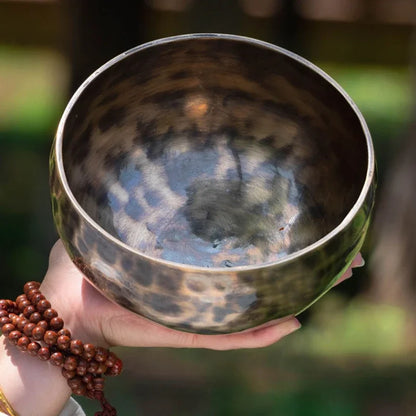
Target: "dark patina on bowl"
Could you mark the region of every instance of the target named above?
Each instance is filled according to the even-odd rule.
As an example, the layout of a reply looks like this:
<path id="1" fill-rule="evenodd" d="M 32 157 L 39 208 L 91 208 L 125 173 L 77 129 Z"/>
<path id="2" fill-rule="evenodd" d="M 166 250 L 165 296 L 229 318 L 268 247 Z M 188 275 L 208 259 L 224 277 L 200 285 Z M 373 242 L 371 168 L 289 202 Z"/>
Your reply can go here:
<path id="1" fill-rule="evenodd" d="M 309 62 L 281 48 L 252 39 L 232 35 L 198 34 L 162 39 L 134 48 L 109 61 L 88 78 L 71 99 L 60 122 L 51 155 L 51 187 L 53 211 L 56 227 L 73 261 L 104 295 L 123 306 L 150 319 L 176 329 L 204 333 L 223 333 L 243 330 L 277 318 L 299 313 L 321 296 L 346 269 L 362 245 L 368 226 L 375 190 L 375 162 L 371 138 L 364 120 L 354 103 L 331 78 Z"/>

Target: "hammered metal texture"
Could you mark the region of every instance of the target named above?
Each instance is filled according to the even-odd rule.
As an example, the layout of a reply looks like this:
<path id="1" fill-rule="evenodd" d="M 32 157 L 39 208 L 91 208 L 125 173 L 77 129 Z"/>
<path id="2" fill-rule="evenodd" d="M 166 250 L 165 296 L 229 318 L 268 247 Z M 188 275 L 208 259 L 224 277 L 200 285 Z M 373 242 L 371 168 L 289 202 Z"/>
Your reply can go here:
<path id="1" fill-rule="evenodd" d="M 51 155 L 51 188 L 54 219 L 59 233 L 73 261 L 104 295 L 135 312 L 172 328 L 203 333 L 220 333 L 238 331 L 281 317 L 300 312 L 325 292 L 358 252 L 365 236 L 374 200 L 374 158 L 370 136 L 361 115 L 351 101 L 327 76 L 305 61 L 282 49 L 250 39 L 223 35 L 196 35 L 165 39 L 136 48 L 114 59 L 86 81 L 70 102 L 61 121 Z"/>

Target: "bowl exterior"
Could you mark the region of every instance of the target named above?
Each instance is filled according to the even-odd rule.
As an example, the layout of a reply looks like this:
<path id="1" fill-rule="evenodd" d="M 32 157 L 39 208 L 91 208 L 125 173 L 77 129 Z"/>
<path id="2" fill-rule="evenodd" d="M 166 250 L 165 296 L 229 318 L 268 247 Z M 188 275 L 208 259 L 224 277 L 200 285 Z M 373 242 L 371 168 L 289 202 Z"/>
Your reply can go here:
<path id="1" fill-rule="evenodd" d="M 52 149 L 50 161 L 50 181 L 53 216 L 57 230 L 73 262 L 90 282 L 109 299 L 147 318 L 174 329 L 207 334 L 235 332 L 260 325 L 268 321 L 299 313 L 324 294 L 347 268 L 361 247 L 367 231 L 374 202 L 375 177 L 360 208 L 342 230 L 318 246 L 287 259 L 256 267 L 238 267 L 227 269 L 204 269 L 166 262 L 141 255 L 103 233 L 75 207 L 65 189 L 56 161 L 55 144 Z"/>

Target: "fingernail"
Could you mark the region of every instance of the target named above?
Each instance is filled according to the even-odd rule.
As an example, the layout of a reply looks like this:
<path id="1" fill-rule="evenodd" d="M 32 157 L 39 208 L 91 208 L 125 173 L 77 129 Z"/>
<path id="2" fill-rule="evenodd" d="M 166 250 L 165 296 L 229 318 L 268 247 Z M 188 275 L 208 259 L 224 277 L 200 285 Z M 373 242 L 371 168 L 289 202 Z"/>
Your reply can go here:
<path id="1" fill-rule="evenodd" d="M 352 263 L 352 267 L 355 268 L 363 267 L 365 265 L 365 261 L 360 253 L 356 256 L 356 257 Z"/>
<path id="2" fill-rule="evenodd" d="M 295 319 L 296 319 L 293 315 L 289 315 L 282 318 L 280 318 L 269 321 L 266 323 L 260 326 L 260 328 L 285 324 L 294 320 Z"/>
<path id="3" fill-rule="evenodd" d="M 355 267 L 363 267 L 366 263 L 364 259 L 364 258 L 361 257 L 361 261 L 358 266 Z"/>
<path id="4" fill-rule="evenodd" d="M 301 324 L 298 319 L 294 318 L 291 319 L 285 322 L 286 330 L 286 335 L 288 335 L 292 333 L 301 328 Z M 281 323 L 280 325 L 282 325 Z M 278 326 L 277 324 L 276 326 Z"/>

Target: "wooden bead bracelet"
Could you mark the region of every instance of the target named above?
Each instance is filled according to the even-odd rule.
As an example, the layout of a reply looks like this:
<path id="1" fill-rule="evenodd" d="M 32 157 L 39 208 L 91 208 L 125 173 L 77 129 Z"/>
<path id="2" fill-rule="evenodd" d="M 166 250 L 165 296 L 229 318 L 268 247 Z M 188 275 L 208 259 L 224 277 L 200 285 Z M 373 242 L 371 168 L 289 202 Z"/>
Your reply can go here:
<path id="1" fill-rule="evenodd" d="M 120 374 L 122 367 L 122 362 L 115 354 L 104 348 L 100 347 L 71 338 L 71 332 L 64 327 L 64 322 L 39 289 L 40 282 L 29 282 L 24 285 L 24 294 L 17 297 L 15 302 L 8 300 L 0 300 L 0 327 L 4 336 L 20 350 L 45 361 L 49 360 L 54 366 L 62 367 L 62 373 L 71 389 L 73 394 L 85 396 L 89 398 L 98 400 L 102 406 L 102 411 L 96 412 L 94 416 L 114 416 L 118 413 L 107 401 L 104 396 L 104 375 L 113 376 Z"/>

